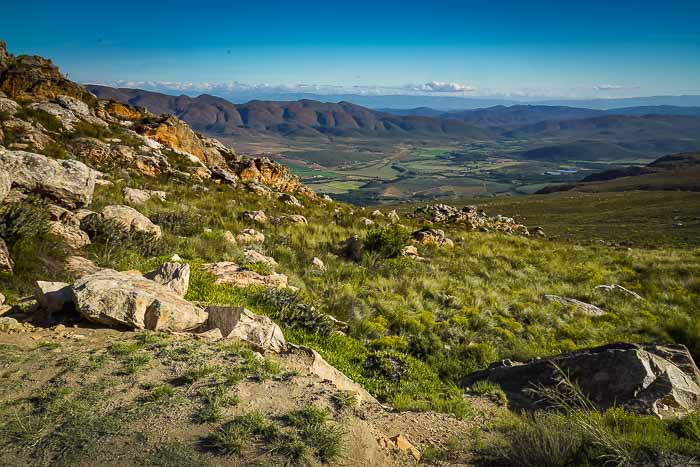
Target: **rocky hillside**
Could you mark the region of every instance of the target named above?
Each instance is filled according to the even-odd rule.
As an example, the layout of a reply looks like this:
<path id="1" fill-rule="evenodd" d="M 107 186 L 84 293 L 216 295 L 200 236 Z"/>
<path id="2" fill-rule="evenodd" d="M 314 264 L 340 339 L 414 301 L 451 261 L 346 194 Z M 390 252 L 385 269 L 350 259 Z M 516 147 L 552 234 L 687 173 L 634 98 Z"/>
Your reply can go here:
<path id="1" fill-rule="evenodd" d="M 0 464 L 75 465 L 436 465 L 602 465 L 612 460 L 621 465 L 690 465 L 700 454 L 700 374 L 693 360 L 700 355 L 696 308 L 700 257 L 686 250 L 648 250 L 575 245 L 549 240 L 546 230 L 472 206 L 438 205 L 371 211 L 317 196 L 282 167 L 265 159 L 250 159 L 198 134 L 177 117 L 98 98 L 66 79 L 50 61 L 37 57 L 12 56 L 0 45 L 0 351 Z"/>
<path id="2" fill-rule="evenodd" d="M 284 102 L 262 101 L 253 101 L 243 104 L 235 104 L 218 97 L 203 95 L 193 98 L 186 96 L 174 96 L 134 89 L 117 89 L 89 84 L 89 89 L 99 97 L 144 107 L 155 113 L 170 113 L 176 115 L 199 131 L 215 135 L 241 136 L 270 135 L 289 137 L 308 137 L 313 138 L 333 136 L 350 137 L 414 138 L 451 137 L 484 139 L 488 137 L 487 132 L 457 120 L 415 116 L 403 117 L 382 113 L 347 102 L 336 103 L 326 103 L 310 100 Z"/>

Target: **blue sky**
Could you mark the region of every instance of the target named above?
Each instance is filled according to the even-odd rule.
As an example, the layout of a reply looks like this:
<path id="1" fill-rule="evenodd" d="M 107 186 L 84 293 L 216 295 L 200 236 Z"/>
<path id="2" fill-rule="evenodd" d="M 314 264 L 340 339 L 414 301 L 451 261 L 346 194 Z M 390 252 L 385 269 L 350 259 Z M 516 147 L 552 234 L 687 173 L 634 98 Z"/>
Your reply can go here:
<path id="1" fill-rule="evenodd" d="M 31 53 L 51 57 L 70 77 L 78 81 L 140 84 L 149 81 L 184 89 L 250 88 L 311 89 L 319 92 L 408 93 L 448 94 L 474 96 L 611 97 L 669 94 L 700 94 L 700 1 L 671 1 L 657 2 L 619 0 L 578 2 L 512 1 L 355 1 L 351 2 L 307 1 L 200 2 L 190 1 L 153 2 L 124 0 L 119 2 L 3 0 L 0 35 L 13 53 Z"/>

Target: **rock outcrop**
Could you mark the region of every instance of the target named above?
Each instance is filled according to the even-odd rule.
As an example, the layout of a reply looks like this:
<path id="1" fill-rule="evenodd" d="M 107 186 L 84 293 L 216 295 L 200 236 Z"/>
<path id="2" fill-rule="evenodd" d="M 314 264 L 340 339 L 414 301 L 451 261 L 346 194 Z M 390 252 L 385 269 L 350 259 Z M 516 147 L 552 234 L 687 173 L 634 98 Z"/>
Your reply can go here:
<path id="1" fill-rule="evenodd" d="M 447 223 L 464 225 L 472 229 L 487 230 L 495 230 L 510 233 L 518 233 L 524 235 L 529 235 L 528 229 L 511 218 L 499 215 L 492 217 L 487 216 L 483 210 L 479 210 L 476 206 L 467 206 L 461 209 L 445 204 L 435 204 L 417 208 L 413 215 L 423 217 L 435 223 Z"/>
<path id="2" fill-rule="evenodd" d="M 233 167 L 235 171 L 243 182 L 248 183 L 259 183 L 280 191 L 287 193 L 296 193 L 312 199 L 315 198 L 315 193 L 311 190 L 302 184 L 299 178 L 291 173 L 287 168 L 266 158 L 248 159 L 242 158 L 236 161 L 230 161 L 229 166 Z"/>
<path id="3" fill-rule="evenodd" d="M 132 275 L 105 269 L 77 280 L 72 288 L 77 311 L 88 320 L 102 325 L 140 329 L 178 331 L 188 331 L 196 328 L 206 321 L 207 315 L 204 311 L 185 300 L 166 286 L 138 275 Z"/>
<path id="4" fill-rule="evenodd" d="M 223 338 L 230 339 L 237 339 L 247 343 L 256 349 L 262 351 L 280 352 L 286 350 L 286 341 L 280 328 L 268 318 L 254 313 L 242 307 L 218 306 L 209 306 L 206 310 L 208 315 L 207 330 L 219 329 Z"/>
<path id="5" fill-rule="evenodd" d="M 210 166 L 221 167 L 226 167 L 226 161 L 218 149 L 197 135 L 186 123 L 181 121 L 177 117 L 170 115 L 163 120 L 151 126 L 147 126 L 143 131 L 143 135 L 168 146 L 174 150 L 194 155 L 199 160 Z"/>
<path id="6" fill-rule="evenodd" d="M 70 208 L 75 208 L 90 205 L 95 187 L 96 172 L 77 160 L 57 160 L 38 154 L 22 151 L 6 151 L 0 154 L 0 170 L 4 170 L 10 175 L 12 186 L 22 192 L 33 193 L 47 197 L 60 204 Z"/>
<path id="7" fill-rule="evenodd" d="M 687 348 L 681 345 L 669 345 L 617 343 L 520 363 L 505 361 L 491 365 L 488 369 L 468 375 L 463 382 L 463 386 L 470 386 L 479 380 L 488 380 L 499 385 L 505 392 L 513 408 L 530 410 L 548 407 L 547 402 L 537 392 L 537 388 L 554 388 L 562 379 L 562 372 L 568 376 L 599 409 L 604 410 L 617 406 L 642 414 L 652 414 L 663 418 L 672 417 L 684 412 L 700 409 L 700 373 Z"/>
<path id="8" fill-rule="evenodd" d="M 37 56 L 22 55 L 15 57 L 8 53 L 4 43 L 0 43 L 0 90 L 16 101 L 29 102 L 52 100 L 61 94 L 81 99 L 90 94 L 84 87 L 65 78 L 50 60 Z"/>
<path id="9" fill-rule="evenodd" d="M 328 381 L 335 386 L 339 390 L 351 392 L 357 397 L 359 401 L 378 404 L 377 400 L 365 390 L 362 386 L 351 379 L 330 364 L 317 352 L 309 347 L 293 345 L 291 348 L 293 352 L 310 359 L 310 371 L 322 379 Z"/>

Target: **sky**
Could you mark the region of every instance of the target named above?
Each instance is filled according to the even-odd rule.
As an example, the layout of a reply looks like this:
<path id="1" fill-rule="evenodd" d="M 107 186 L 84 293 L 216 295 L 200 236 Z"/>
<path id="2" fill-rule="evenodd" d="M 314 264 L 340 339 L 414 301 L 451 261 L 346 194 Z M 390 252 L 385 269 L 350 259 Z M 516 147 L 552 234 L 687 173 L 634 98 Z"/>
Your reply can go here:
<path id="1" fill-rule="evenodd" d="M 476 97 L 586 98 L 700 94 L 700 0 L 633 1 L 619 0 L 576 2 L 529 0 L 467 1 L 433 1 L 355 0 L 351 2 L 313 1 L 131 1 L 65 1 L 3 0 L 0 35 L 14 54 L 37 54 L 51 58 L 75 81 L 180 90 L 191 92 L 233 89 L 296 91 L 330 93 L 450 95 Z"/>

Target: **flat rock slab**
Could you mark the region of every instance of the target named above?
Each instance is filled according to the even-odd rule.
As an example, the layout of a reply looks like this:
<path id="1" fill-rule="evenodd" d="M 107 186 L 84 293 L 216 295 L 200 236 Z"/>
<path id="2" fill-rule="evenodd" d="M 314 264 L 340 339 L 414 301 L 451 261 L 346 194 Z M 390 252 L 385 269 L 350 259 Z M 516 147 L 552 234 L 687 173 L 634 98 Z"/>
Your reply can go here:
<path id="1" fill-rule="evenodd" d="M 73 293 L 77 310 L 87 319 L 93 322 L 110 326 L 118 326 L 136 329 L 187 331 L 194 329 L 206 321 L 207 315 L 204 311 L 185 300 L 167 287 L 141 276 L 126 274 L 111 270 L 105 269 L 79 279 L 73 286 Z"/>
<path id="2" fill-rule="evenodd" d="M 266 276 L 243 268 L 232 262 L 220 262 L 216 263 L 207 263 L 202 265 L 202 269 L 216 277 L 215 284 L 230 284 L 236 287 L 246 287 L 258 285 L 262 285 L 272 288 L 285 288 L 288 284 L 288 279 L 286 275 L 275 273 Z"/>
<path id="3" fill-rule="evenodd" d="M 604 310 L 596 306 L 576 299 L 554 295 L 544 295 L 544 300 L 548 302 L 558 303 L 566 307 L 571 306 L 584 313 L 590 316 L 601 316 L 605 314 Z"/>

